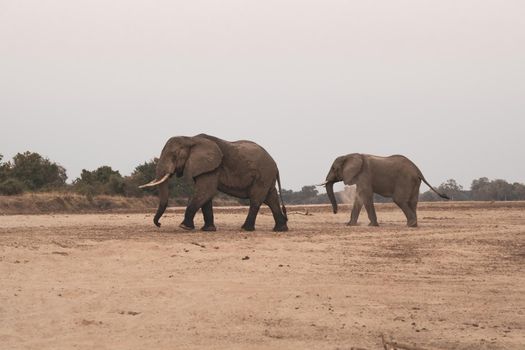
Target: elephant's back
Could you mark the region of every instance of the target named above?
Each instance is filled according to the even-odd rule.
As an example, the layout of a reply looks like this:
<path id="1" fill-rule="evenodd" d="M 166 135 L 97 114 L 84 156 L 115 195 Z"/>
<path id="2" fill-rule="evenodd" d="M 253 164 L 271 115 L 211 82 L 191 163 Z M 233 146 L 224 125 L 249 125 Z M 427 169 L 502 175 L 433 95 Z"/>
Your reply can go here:
<path id="1" fill-rule="evenodd" d="M 223 161 L 220 181 L 228 194 L 228 189 L 246 190 L 248 194 L 250 190 L 256 183 L 258 187 L 267 189 L 273 186 L 278 172 L 276 163 L 264 148 L 254 142 L 241 140 L 243 141 L 228 142 L 222 146 L 223 156 Z"/>
<path id="2" fill-rule="evenodd" d="M 255 164 L 261 161 L 263 166 L 270 166 L 273 164 L 276 169 L 276 163 L 270 155 L 263 147 L 252 141 L 247 140 L 229 141 L 225 140 L 209 135 L 203 134 L 199 134 L 198 137 L 202 137 L 215 142 L 220 149 L 224 156 L 224 162 L 233 162 L 237 165 L 241 165 L 238 163 L 248 164 Z"/>
<path id="3" fill-rule="evenodd" d="M 246 163 L 251 164 L 257 168 L 264 167 L 274 168 L 276 172 L 277 166 L 274 160 L 271 156 L 263 147 L 252 141 L 244 140 L 238 140 L 240 141 L 231 142 L 232 148 L 232 152 L 236 154 L 234 158 L 239 158 L 243 159 Z"/>
<path id="4" fill-rule="evenodd" d="M 388 157 L 376 156 L 368 156 L 372 163 L 376 162 L 384 164 L 387 164 L 387 168 L 394 172 L 398 172 L 399 174 L 403 174 L 403 176 L 410 175 L 408 176 L 419 177 L 420 172 L 416 165 L 409 159 L 405 156 L 396 154 L 397 155 L 386 156 Z"/>
<path id="5" fill-rule="evenodd" d="M 408 169 L 409 168 L 413 169 L 414 171 L 419 172 L 419 170 L 415 164 L 415 163 L 410 160 L 410 159 L 403 155 L 393 155 L 388 158 L 390 158 L 395 162 L 403 166 Z"/>
<path id="6" fill-rule="evenodd" d="M 199 137 L 203 137 L 215 142 L 223 154 L 222 163 L 220 169 L 220 182 L 224 192 L 232 194 L 237 193 L 243 193 L 256 183 L 263 187 L 269 187 L 274 184 L 278 171 L 277 165 L 274 160 L 266 150 L 255 142 L 247 140 L 228 141 L 204 134 L 199 135 Z"/>

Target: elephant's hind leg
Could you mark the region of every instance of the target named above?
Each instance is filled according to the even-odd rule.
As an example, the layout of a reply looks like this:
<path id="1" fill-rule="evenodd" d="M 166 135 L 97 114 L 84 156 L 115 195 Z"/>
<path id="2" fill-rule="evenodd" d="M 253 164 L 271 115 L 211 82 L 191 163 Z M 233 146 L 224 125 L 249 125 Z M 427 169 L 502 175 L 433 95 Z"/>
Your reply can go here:
<path id="1" fill-rule="evenodd" d="M 409 208 L 411 209 L 413 215 L 413 219 L 412 222 L 407 222 L 408 227 L 416 227 L 418 226 L 417 221 L 417 208 L 419 196 L 419 187 L 418 187 L 408 204 L 409 204 Z"/>
<path id="2" fill-rule="evenodd" d="M 281 210 L 278 196 L 276 188 L 271 188 L 266 198 L 264 203 L 268 205 L 272 212 L 275 223 L 273 230 L 279 232 L 288 231 L 287 221 L 284 215 Z"/>
<path id="3" fill-rule="evenodd" d="M 248 231 L 254 231 L 256 218 L 261 205 L 266 198 L 269 192 L 268 186 L 266 186 L 263 182 L 256 180 L 253 184 L 251 188 L 249 193 L 250 205 L 249 211 L 244 224 L 242 225 L 242 229 Z"/>
<path id="4" fill-rule="evenodd" d="M 255 229 L 255 223 L 257 215 L 261 205 L 261 203 L 255 202 L 251 200 L 250 201 L 250 205 L 248 214 L 244 224 L 242 225 L 242 229 L 246 231 L 254 231 Z"/>
<path id="5" fill-rule="evenodd" d="M 415 210 L 414 211 L 411 204 L 412 203 L 408 201 L 405 201 L 401 202 L 395 202 L 401 209 L 405 215 L 407 219 L 407 226 L 412 227 L 417 227 L 417 218 Z"/>

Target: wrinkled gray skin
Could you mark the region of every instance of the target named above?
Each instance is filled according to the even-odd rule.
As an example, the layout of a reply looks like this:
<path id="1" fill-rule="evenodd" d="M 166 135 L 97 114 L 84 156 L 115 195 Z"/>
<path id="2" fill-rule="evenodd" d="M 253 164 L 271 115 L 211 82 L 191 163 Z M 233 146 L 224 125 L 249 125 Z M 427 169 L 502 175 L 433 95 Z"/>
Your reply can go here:
<path id="1" fill-rule="evenodd" d="M 407 226 L 412 227 L 417 227 L 417 206 L 421 181 L 425 182 L 433 191 L 443 198 L 449 199 L 446 195 L 439 193 L 427 182 L 416 165 L 407 158 L 401 155 L 396 155 L 385 157 L 354 153 L 339 157 L 334 161 L 326 178 L 326 190 L 335 214 L 338 210 L 333 188 L 334 183 L 342 181 L 347 185 L 356 185 L 356 198 L 348 225 L 352 226 L 357 224 L 359 214 L 364 204 L 370 221 L 370 226 L 378 226 L 376 214 L 373 202 L 373 193 L 386 197 L 391 197 L 396 204 L 400 207 L 407 219 Z"/>
<path id="2" fill-rule="evenodd" d="M 205 224 L 201 229 L 205 231 L 215 231 L 212 201 L 213 197 L 220 191 L 238 198 L 249 199 L 250 203 L 249 213 L 242 227 L 245 231 L 254 231 L 256 218 L 260 206 L 264 203 L 270 207 L 275 221 L 274 231 L 288 231 L 285 205 L 280 208 L 278 192 L 275 187 L 276 179 L 280 183 L 277 165 L 270 155 L 260 146 L 250 141 L 241 141 L 229 142 L 209 135 L 201 134 L 193 137 L 173 137 L 168 140 L 162 151 L 156 170 L 156 178 L 160 179 L 166 174 L 184 176 L 193 179 L 195 192 L 186 209 L 184 219 L 180 227 L 190 230 L 195 228 L 194 223 L 194 216 L 198 210 L 202 209 Z M 154 219 L 154 224 L 160 227 L 159 220 L 163 214 L 168 204 L 168 180 L 159 185 L 159 206 Z"/>

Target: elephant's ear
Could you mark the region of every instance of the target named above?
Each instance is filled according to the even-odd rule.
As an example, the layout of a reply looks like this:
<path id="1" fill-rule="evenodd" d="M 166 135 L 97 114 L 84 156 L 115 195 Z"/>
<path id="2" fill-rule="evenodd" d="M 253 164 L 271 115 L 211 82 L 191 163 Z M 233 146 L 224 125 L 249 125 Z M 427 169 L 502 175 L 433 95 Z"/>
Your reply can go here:
<path id="1" fill-rule="evenodd" d="M 196 138 L 194 143 L 190 150 L 189 156 L 186 164 L 184 174 L 192 178 L 194 178 L 202 174 L 213 171 L 218 168 L 222 161 L 223 155 L 217 144 L 212 141 L 202 138 Z"/>
<path id="2" fill-rule="evenodd" d="M 347 159 L 344 164 L 342 173 L 343 177 L 344 184 L 351 185 L 355 183 L 355 177 L 360 173 L 363 166 L 363 157 L 359 154 L 351 154 Z"/>

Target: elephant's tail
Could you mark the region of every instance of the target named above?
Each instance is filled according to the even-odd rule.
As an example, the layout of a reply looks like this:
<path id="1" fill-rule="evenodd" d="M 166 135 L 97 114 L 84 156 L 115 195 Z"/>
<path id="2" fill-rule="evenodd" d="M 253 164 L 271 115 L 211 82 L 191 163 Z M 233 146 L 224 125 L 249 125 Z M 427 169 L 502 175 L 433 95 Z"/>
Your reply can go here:
<path id="1" fill-rule="evenodd" d="M 283 213 L 286 220 L 288 220 L 286 208 L 284 204 L 284 202 L 282 198 L 282 192 L 280 178 L 279 172 L 277 170 L 277 181 L 279 193 L 279 197 L 281 202 L 282 208 Z"/>
<path id="2" fill-rule="evenodd" d="M 452 199 L 445 194 L 441 193 L 434 188 L 434 187 L 429 184 L 421 173 L 420 171 L 420 179 L 433 191 L 442 198 L 449 200 Z"/>

